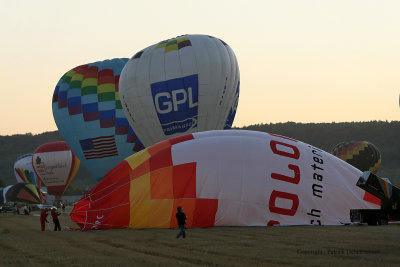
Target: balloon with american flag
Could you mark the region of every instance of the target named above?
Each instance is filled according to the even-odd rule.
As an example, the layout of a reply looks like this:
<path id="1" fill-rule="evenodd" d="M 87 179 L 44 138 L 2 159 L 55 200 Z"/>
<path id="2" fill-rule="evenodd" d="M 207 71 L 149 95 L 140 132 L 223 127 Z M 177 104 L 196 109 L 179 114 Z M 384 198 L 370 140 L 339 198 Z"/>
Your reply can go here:
<path id="1" fill-rule="evenodd" d="M 142 144 L 129 124 L 125 116 L 121 103 L 119 93 L 119 79 L 121 71 L 128 59 L 124 58 L 117 58 L 83 65 L 74 68 L 63 75 L 55 88 L 52 105 L 54 118 L 60 133 L 73 152 L 97 179 L 101 179 L 105 174 L 122 160 L 144 148 Z"/>

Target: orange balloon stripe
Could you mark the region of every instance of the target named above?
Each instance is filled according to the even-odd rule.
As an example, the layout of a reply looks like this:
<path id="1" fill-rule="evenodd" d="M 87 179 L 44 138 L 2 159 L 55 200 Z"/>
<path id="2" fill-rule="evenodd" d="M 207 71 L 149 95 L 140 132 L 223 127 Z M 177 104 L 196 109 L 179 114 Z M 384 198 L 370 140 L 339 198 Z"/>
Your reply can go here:
<path id="1" fill-rule="evenodd" d="M 72 181 L 75 177 L 79 169 L 80 165 L 80 161 L 75 155 L 72 151 L 71 151 L 73 159 L 72 162 L 72 166 L 71 171 L 69 175 L 68 179 L 63 192 L 63 194 L 68 187 Z"/>
<path id="2" fill-rule="evenodd" d="M 40 203 L 40 200 L 36 198 L 25 189 L 22 189 L 18 192 L 17 197 L 19 199 L 23 199 L 31 201 L 35 203 Z"/>

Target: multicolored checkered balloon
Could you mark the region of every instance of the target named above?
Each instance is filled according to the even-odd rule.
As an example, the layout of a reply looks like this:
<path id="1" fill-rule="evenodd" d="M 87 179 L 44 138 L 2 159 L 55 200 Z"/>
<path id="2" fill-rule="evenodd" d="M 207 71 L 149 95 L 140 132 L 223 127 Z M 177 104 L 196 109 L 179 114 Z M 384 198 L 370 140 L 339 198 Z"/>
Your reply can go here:
<path id="1" fill-rule="evenodd" d="M 124 58 L 116 58 L 116 59 L 101 61 L 79 66 L 69 71 L 62 76 L 55 89 L 53 97 L 53 116 L 60 132 L 70 148 L 81 161 L 92 173 L 97 178 L 101 178 L 112 168 L 125 158 L 144 148 L 126 119 L 119 96 L 119 79 L 121 71 L 128 59 Z"/>

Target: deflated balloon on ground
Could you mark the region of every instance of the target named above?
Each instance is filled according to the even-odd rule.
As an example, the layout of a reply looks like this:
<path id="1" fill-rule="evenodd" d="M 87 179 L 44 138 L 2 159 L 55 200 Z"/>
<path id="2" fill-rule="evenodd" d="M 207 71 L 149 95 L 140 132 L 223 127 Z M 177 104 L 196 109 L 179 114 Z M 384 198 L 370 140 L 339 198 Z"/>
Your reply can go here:
<path id="1" fill-rule="evenodd" d="M 350 223 L 349 213 L 350 209 L 379 208 L 373 201 L 365 200 L 365 191 L 357 187 L 356 183 L 362 172 L 331 154 L 299 141 L 278 135 L 252 131 L 222 130 L 188 134 L 157 143 L 125 159 L 105 176 L 101 182 L 82 198 L 74 207 L 71 217 L 83 230 L 117 228 L 169 228 L 176 227 L 175 213 L 178 206 L 182 206 L 187 216 L 188 227 L 234 226 L 303 225 L 339 225 Z"/>

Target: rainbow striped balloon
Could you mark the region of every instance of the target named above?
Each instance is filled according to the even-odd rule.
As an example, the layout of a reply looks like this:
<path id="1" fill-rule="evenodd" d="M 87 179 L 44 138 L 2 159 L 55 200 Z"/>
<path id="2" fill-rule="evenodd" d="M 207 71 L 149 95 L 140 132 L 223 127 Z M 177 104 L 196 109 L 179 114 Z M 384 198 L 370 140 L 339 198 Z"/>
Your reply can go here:
<path id="1" fill-rule="evenodd" d="M 25 154 L 17 158 L 17 159 L 14 164 L 14 172 L 18 183 L 31 183 L 38 187 L 40 182 L 37 180 L 32 163 L 32 155 L 30 152 L 29 154 Z"/>

